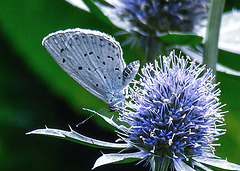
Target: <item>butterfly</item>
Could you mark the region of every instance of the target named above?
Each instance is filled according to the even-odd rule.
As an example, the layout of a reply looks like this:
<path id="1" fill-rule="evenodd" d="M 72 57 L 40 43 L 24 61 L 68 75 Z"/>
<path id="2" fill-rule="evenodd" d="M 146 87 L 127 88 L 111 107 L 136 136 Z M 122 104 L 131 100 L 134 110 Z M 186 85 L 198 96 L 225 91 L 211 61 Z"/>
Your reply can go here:
<path id="1" fill-rule="evenodd" d="M 107 103 L 111 111 L 115 111 L 124 101 L 124 90 L 136 75 L 139 69 L 140 64 L 137 60 L 127 65 L 127 67 L 122 55 L 122 50 L 120 44 L 110 35 L 97 31 L 86 29 L 74 28 L 76 29 L 68 29 L 63 31 L 61 30 L 50 34 L 43 39 L 42 44 L 48 52 L 60 67 L 78 83 L 88 91 L 106 103 Z"/>

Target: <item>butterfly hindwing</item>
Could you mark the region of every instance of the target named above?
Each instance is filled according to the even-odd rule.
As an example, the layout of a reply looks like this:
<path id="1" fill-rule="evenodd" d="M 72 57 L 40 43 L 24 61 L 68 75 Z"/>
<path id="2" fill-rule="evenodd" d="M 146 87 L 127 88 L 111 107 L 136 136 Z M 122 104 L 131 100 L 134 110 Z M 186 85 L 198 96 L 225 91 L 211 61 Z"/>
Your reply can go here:
<path id="1" fill-rule="evenodd" d="M 139 69 L 140 65 L 140 64 L 139 60 L 135 61 L 134 61 L 130 63 L 125 67 L 127 68 L 124 68 L 123 73 L 123 83 L 122 83 L 125 88 L 132 80 L 133 80 L 137 73 Z"/>

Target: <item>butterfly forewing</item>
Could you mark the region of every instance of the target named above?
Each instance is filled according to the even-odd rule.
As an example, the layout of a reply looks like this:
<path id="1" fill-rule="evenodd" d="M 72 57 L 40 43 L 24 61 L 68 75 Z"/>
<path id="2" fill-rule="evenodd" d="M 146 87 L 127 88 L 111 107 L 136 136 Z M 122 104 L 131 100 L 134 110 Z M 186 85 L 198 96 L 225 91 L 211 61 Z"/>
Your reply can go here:
<path id="1" fill-rule="evenodd" d="M 67 29 L 69 30 L 55 32 L 49 35 L 43 40 L 43 45 L 49 53 L 65 72 L 67 72 L 70 76 L 87 90 L 111 106 L 112 101 L 118 101 L 122 100 L 123 80 L 123 71 L 126 65 L 122 57 L 122 51 L 120 46 L 118 42 L 108 35 L 97 31 L 86 30 L 82 29 Z"/>

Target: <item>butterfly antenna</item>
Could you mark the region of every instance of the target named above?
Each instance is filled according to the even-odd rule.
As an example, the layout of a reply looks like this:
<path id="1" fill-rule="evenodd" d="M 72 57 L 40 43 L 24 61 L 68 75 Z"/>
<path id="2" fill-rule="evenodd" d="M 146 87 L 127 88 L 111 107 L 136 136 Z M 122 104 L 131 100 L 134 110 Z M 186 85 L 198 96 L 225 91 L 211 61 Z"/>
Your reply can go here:
<path id="1" fill-rule="evenodd" d="M 107 107 L 103 108 L 96 112 L 96 111 L 90 109 L 84 108 L 82 109 L 84 110 L 92 112 L 93 114 L 81 122 L 76 125 L 76 127 L 77 127 L 83 124 L 88 120 L 93 117 L 96 113 L 99 113 L 103 110 L 108 108 L 105 108 Z"/>
<path id="2" fill-rule="evenodd" d="M 108 108 L 106 107 L 103 108 L 97 111 L 99 113 L 103 110 Z"/>
<path id="3" fill-rule="evenodd" d="M 76 127 L 77 127 L 83 124 L 88 120 L 94 116 L 96 114 L 93 114 L 81 122 L 76 125 Z"/>

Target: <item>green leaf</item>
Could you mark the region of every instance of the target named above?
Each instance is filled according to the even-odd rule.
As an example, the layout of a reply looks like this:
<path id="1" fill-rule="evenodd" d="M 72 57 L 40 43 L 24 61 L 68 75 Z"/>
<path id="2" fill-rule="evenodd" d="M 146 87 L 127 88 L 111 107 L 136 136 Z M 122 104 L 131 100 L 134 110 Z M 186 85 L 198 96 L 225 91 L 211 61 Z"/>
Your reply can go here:
<path id="1" fill-rule="evenodd" d="M 84 136 L 76 132 L 70 128 L 70 131 L 65 131 L 57 129 L 46 128 L 44 129 L 40 129 L 34 130 L 30 132 L 26 133 L 27 135 L 32 134 L 36 134 L 45 135 L 58 138 L 67 140 L 71 141 L 84 145 L 92 147 L 102 148 L 115 149 L 121 149 L 128 148 L 131 146 L 128 144 L 112 143 L 98 140 Z"/>
<path id="2" fill-rule="evenodd" d="M 148 153 L 140 151 L 141 152 L 129 153 L 116 153 L 108 154 L 104 154 L 96 160 L 96 161 L 92 169 L 94 169 L 100 166 L 108 164 L 121 163 L 128 163 L 136 161 L 140 159 L 143 159 L 147 157 Z"/>
<path id="3" fill-rule="evenodd" d="M 193 157 L 194 160 L 198 162 L 199 162 L 212 166 L 223 169 L 232 170 L 240 170 L 240 165 L 239 165 L 232 163 L 231 163 L 226 160 L 220 159 L 216 159 L 205 157 Z"/>
<path id="4" fill-rule="evenodd" d="M 171 45 L 194 45 L 199 44 L 201 43 L 203 38 L 197 35 L 193 34 L 186 34 L 175 32 L 171 32 L 173 33 L 169 33 L 158 36 L 160 40 L 161 39 L 164 43 Z"/>

